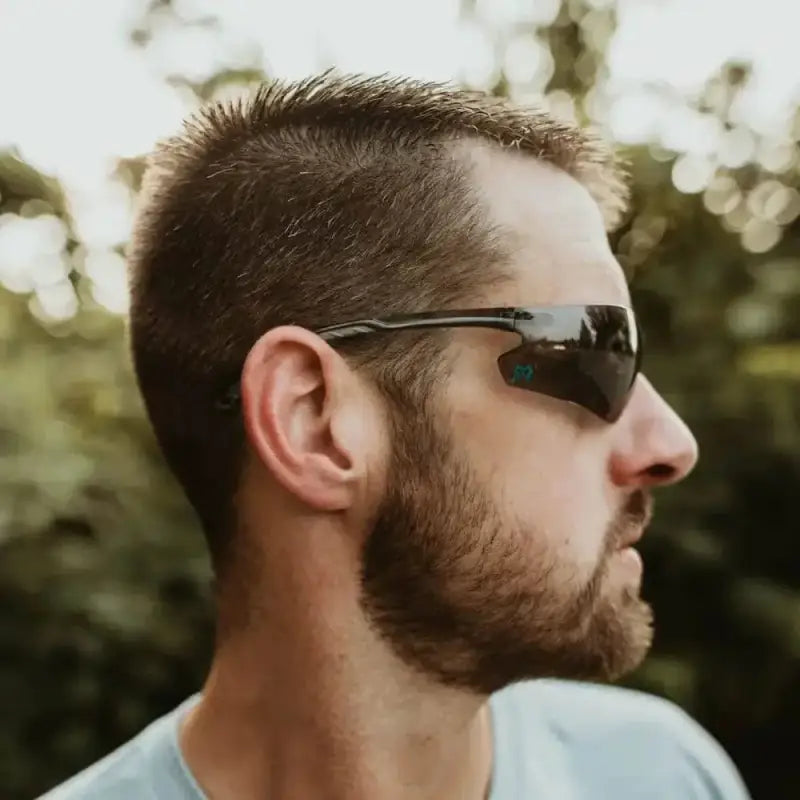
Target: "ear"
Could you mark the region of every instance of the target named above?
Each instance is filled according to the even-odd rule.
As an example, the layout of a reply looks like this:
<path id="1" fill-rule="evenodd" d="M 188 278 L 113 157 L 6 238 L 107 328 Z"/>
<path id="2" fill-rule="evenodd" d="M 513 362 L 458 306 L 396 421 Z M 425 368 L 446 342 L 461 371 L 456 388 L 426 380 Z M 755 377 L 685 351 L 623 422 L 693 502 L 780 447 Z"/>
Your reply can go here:
<path id="1" fill-rule="evenodd" d="M 303 503 L 319 511 L 335 511 L 347 509 L 356 500 L 359 478 L 364 475 L 367 455 L 364 451 L 365 437 L 358 429 L 359 419 L 363 424 L 357 382 L 352 371 L 340 356 L 318 336 L 306 329 L 294 326 L 282 326 L 270 330 L 258 340 L 249 353 L 242 372 L 241 387 L 244 426 L 252 449 L 280 484 Z"/>

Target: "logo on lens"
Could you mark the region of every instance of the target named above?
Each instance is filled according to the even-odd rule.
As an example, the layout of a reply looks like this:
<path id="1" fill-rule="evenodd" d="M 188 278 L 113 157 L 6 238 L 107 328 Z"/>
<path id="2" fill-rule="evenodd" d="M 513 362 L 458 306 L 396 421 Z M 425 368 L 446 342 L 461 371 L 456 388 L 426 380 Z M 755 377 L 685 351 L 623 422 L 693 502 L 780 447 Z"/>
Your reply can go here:
<path id="1" fill-rule="evenodd" d="M 528 383 L 532 381 L 534 376 L 534 369 L 532 365 L 516 365 L 512 374 L 511 383 L 514 384 L 522 382 Z"/>

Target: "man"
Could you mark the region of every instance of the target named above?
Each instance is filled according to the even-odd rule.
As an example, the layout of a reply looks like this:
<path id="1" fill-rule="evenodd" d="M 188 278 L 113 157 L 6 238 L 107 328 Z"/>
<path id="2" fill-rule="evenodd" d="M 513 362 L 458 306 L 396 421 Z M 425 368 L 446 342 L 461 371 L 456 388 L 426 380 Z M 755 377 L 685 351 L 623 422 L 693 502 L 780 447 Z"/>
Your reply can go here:
<path id="1" fill-rule="evenodd" d="M 600 143 L 570 126 L 488 97 L 406 80 L 326 76 L 298 84 L 274 84 L 244 104 L 212 105 L 158 149 L 148 170 L 131 249 L 131 343 L 139 385 L 164 454 L 203 523 L 218 581 L 218 640 L 204 691 L 48 797 L 66 798 L 441 800 L 744 798 L 747 791 L 723 749 L 675 705 L 638 693 L 604 685 L 640 665 L 651 643 L 651 611 L 640 595 L 642 563 L 632 547 L 650 519 L 650 490 L 686 477 L 698 457 L 694 437 L 640 372 L 641 346 L 628 288 L 605 235 L 625 207 L 624 183 L 614 160 Z"/>

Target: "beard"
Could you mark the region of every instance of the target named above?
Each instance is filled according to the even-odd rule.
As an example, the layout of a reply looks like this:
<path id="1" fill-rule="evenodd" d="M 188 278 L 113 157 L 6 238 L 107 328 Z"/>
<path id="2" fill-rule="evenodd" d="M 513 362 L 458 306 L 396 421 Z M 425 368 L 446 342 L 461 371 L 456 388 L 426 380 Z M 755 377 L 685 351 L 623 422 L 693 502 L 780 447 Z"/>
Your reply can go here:
<path id="1" fill-rule="evenodd" d="M 516 681 L 546 677 L 607 681 L 615 680 L 639 666 L 652 644 L 652 610 L 640 597 L 637 585 L 611 586 L 608 564 L 626 532 L 643 524 L 649 512 L 650 496 L 640 490 L 633 493 L 608 527 L 599 561 L 588 580 L 558 557 L 542 531 L 539 536 L 510 525 L 465 459 L 458 457 L 451 438 L 436 424 L 433 413 L 424 413 L 403 426 L 394 419 L 394 446 L 385 495 L 363 549 L 361 605 L 369 622 L 407 666 L 444 685 L 488 695 Z"/>

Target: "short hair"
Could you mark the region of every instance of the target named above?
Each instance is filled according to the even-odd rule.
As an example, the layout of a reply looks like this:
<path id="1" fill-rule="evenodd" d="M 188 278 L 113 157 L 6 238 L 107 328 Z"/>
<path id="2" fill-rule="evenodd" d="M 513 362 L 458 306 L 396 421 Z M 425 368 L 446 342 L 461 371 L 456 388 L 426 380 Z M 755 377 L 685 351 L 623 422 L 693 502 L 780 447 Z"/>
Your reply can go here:
<path id="1" fill-rule="evenodd" d="M 517 108 L 506 100 L 445 85 L 384 77 L 341 76 L 328 72 L 301 82 L 274 82 L 259 88 L 249 98 L 211 104 L 189 117 L 180 133 L 159 143 L 146 168 L 129 252 L 130 302 L 129 332 L 135 371 L 145 407 L 164 457 L 200 518 L 216 568 L 225 560 L 236 524 L 234 502 L 247 447 L 240 417 L 222 415 L 214 404 L 227 382 L 236 379 L 250 348 L 265 331 L 284 323 L 312 328 L 369 315 L 452 307 L 500 279 L 508 256 L 501 232 L 495 229 L 455 144 L 472 140 L 520 150 L 566 171 L 585 185 L 599 205 L 610 228 L 626 207 L 625 176 L 612 152 L 598 138 L 544 112 Z M 360 368 L 370 369 L 384 390 L 402 394 L 431 374 L 418 365 L 437 363 L 433 353 L 420 357 L 428 337 L 404 338 L 401 350 L 379 337 L 367 337 L 352 350 Z"/>

